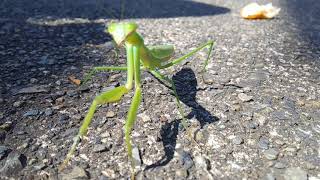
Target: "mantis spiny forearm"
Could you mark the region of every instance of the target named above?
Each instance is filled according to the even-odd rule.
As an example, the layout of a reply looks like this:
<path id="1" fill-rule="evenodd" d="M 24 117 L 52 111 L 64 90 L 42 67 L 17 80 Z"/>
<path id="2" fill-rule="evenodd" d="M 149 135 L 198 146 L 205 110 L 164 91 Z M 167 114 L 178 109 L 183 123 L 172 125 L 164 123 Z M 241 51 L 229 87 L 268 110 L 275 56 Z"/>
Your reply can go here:
<path id="1" fill-rule="evenodd" d="M 164 69 L 179 63 L 199 51 L 206 47 L 209 47 L 208 55 L 205 61 L 204 68 L 205 71 L 213 46 L 213 41 L 209 41 L 187 54 L 179 58 L 169 61 L 174 52 L 173 46 L 169 45 L 147 47 L 144 43 L 143 39 L 136 31 L 138 26 L 134 23 L 113 23 L 108 26 L 108 31 L 112 36 L 118 46 L 124 44 L 126 49 L 127 59 L 127 67 L 122 66 L 118 67 L 110 66 L 96 67 L 88 74 L 84 80 L 86 83 L 97 71 L 116 70 L 127 70 L 127 81 L 125 85 L 114 88 L 97 96 L 93 101 L 85 118 L 77 136 L 73 140 L 73 144 L 64 161 L 59 168 L 60 171 L 67 165 L 81 139 L 86 133 L 98 105 L 120 101 L 123 95 L 129 92 L 133 87 L 133 80 L 135 87 L 135 91 L 131 105 L 129 109 L 125 126 L 125 140 L 127 148 L 128 156 L 131 162 L 132 171 L 134 168 L 132 157 L 131 132 L 135 122 L 139 105 L 142 98 L 140 74 L 141 69 L 146 70 L 153 74 L 157 78 L 170 84 L 176 98 L 179 112 L 182 117 L 182 123 L 185 128 L 187 126 L 185 120 L 184 113 L 174 84 L 172 80 L 158 71 L 160 69 Z M 134 170 L 132 174 L 134 178 Z"/>

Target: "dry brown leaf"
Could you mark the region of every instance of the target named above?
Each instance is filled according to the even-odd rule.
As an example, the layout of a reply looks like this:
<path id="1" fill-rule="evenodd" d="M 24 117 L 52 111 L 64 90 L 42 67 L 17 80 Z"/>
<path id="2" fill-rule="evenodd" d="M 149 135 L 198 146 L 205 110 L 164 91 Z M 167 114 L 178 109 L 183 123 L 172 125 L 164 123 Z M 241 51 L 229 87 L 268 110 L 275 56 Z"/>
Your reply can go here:
<path id="1" fill-rule="evenodd" d="M 81 84 L 81 80 L 77 79 L 76 78 L 76 77 L 72 75 L 67 78 L 73 83 L 77 85 L 80 85 Z"/>
<path id="2" fill-rule="evenodd" d="M 272 7 L 272 3 L 271 3 L 264 5 L 260 5 L 256 3 L 250 3 L 241 9 L 240 14 L 243 18 L 248 19 L 270 19 L 274 17 L 279 13 L 281 9 L 273 6 Z"/>

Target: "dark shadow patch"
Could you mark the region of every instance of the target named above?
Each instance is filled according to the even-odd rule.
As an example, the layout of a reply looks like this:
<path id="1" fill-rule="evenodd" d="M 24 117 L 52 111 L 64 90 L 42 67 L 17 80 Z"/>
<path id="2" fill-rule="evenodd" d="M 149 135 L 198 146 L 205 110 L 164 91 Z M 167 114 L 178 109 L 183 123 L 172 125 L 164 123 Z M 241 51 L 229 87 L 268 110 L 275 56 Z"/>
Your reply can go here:
<path id="1" fill-rule="evenodd" d="M 162 141 L 165 154 L 163 158 L 157 162 L 153 164 L 146 167 L 145 170 L 152 169 L 157 167 L 164 166 L 170 162 L 174 157 L 175 148 L 177 140 L 177 138 L 179 130 L 179 125 L 181 120 L 175 120 L 162 126 L 160 131 L 161 139 Z"/>
<path id="2" fill-rule="evenodd" d="M 31 17 L 36 18 L 85 18 L 89 19 L 110 18 L 116 19 L 135 18 L 167 18 L 189 16 L 207 16 L 221 14 L 231 11 L 227 8 L 215 6 L 208 4 L 186 0 L 119 0 L 93 0 L 87 1 L 81 0 L 77 1 L 69 0 L 32 0 L 34 1 L 27 0 L 23 1 L 19 0 L 5 0 L 0 3 L 4 9 L 2 9 L 3 18 L 26 19 Z"/>
<path id="3" fill-rule="evenodd" d="M 112 39 L 104 30 L 105 27 L 101 24 L 72 24 L 57 26 L 41 26 L 24 22 L 2 21 L 0 24 L 1 33 L 0 31 L 0 51 L 1 55 L 0 66 L 0 74 L 1 80 L 0 84 L 1 94 L 13 94 L 12 92 L 28 86 L 34 86 L 45 85 L 54 82 L 55 78 L 50 75 L 62 75 L 67 78 L 66 74 L 79 74 L 80 68 L 74 68 L 74 70 L 70 70 L 70 66 L 79 67 L 92 64 L 98 61 L 103 61 L 103 47 L 100 52 L 94 52 L 90 51 L 91 47 L 103 44 Z M 37 79 L 37 83 L 31 84 L 30 81 L 31 77 Z M 68 68 L 69 72 L 66 71 Z"/>

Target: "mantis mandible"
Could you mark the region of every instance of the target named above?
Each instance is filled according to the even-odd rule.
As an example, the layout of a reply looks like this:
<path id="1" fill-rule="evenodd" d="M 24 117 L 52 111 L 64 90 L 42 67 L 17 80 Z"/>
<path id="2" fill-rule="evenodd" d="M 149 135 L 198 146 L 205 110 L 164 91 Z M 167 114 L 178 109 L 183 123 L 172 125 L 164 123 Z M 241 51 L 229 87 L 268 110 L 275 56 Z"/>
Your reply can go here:
<path id="1" fill-rule="evenodd" d="M 122 70 L 127 71 L 127 80 L 125 85 L 122 85 L 113 89 L 102 93 L 95 97 L 86 115 L 78 133 L 73 139 L 73 143 L 65 159 L 59 168 L 61 170 L 65 167 L 75 151 L 81 139 L 86 133 L 96 110 L 99 105 L 120 101 L 123 95 L 129 92 L 133 87 L 133 82 L 134 80 L 135 91 L 132 102 L 127 115 L 127 119 L 125 125 L 125 140 L 128 156 L 131 163 L 132 171 L 134 168 L 134 162 L 132 159 L 132 154 L 131 133 L 136 119 L 138 108 L 142 98 L 141 81 L 141 70 L 146 70 L 162 81 L 170 84 L 175 96 L 177 103 L 179 112 L 182 117 L 182 125 L 186 128 L 186 123 L 183 110 L 172 79 L 160 73 L 159 70 L 167 68 L 177 64 L 199 51 L 208 46 L 209 48 L 208 55 L 204 63 L 203 71 L 205 71 L 213 46 L 213 41 L 209 41 L 181 57 L 173 60 L 170 60 L 174 52 L 174 49 L 172 45 L 146 46 L 142 37 L 136 31 L 138 27 L 136 23 L 130 22 L 125 22 L 123 23 L 112 23 L 109 25 L 107 30 L 111 35 L 118 46 L 124 45 L 126 49 L 127 59 L 127 66 L 110 66 L 94 67 L 92 71 L 87 75 L 83 82 L 87 81 L 96 73 L 100 71 L 117 70 Z"/>

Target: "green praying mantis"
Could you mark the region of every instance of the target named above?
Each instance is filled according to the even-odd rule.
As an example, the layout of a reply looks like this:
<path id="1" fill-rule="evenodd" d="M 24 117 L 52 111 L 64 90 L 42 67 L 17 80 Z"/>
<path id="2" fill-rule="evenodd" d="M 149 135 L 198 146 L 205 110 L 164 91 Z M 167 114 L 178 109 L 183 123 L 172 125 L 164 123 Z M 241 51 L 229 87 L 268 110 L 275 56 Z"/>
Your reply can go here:
<path id="1" fill-rule="evenodd" d="M 132 22 L 122 22 L 109 24 L 107 31 L 110 33 L 117 46 L 125 45 L 127 57 L 127 66 L 110 66 L 94 67 L 90 73 L 85 78 L 83 82 L 87 81 L 96 73 L 100 71 L 116 70 L 127 71 L 127 79 L 126 84 L 117 87 L 111 90 L 102 93 L 95 97 L 86 115 L 78 133 L 74 138 L 72 145 L 62 164 L 60 165 L 59 170 L 62 170 L 68 163 L 75 151 L 81 139 L 87 132 L 88 127 L 92 120 L 95 112 L 98 106 L 108 103 L 119 102 L 123 95 L 129 92 L 133 87 L 133 80 L 134 82 L 135 90 L 131 105 L 128 112 L 125 127 L 125 140 L 128 156 L 131 163 L 132 170 L 134 170 L 135 165 L 132 159 L 132 154 L 131 133 L 136 119 L 138 108 L 142 98 L 141 79 L 141 70 L 147 71 L 163 82 L 170 84 L 177 102 L 179 112 L 182 117 L 182 124 L 185 128 L 187 126 L 182 108 L 174 83 L 172 79 L 162 74 L 159 70 L 170 67 L 179 63 L 206 47 L 210 48 L 209 49 L 207 57 L 204 63 L 203 71 L 205 71 L 213 48 L 213 41 L 209 41 L 181 57 L 173 60 L 171 60 L 174 52 L 174 47 L 171 45 L 146 46 L 143 39 L 140 34 L 136 32 L 138 25 Z"/>

